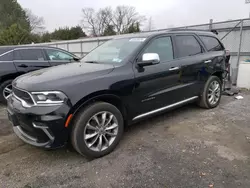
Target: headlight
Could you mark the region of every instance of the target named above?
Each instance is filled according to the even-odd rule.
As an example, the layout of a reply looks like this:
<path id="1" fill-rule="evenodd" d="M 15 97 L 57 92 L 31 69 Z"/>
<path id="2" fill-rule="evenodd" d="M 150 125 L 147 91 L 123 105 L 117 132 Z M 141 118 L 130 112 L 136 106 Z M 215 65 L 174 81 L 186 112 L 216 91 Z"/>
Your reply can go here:
<path id="1" fill-rule="evenodd" d="M 63 93 L 59 91 L 47 91 L 45 92 L 31 92 L 32 95 L 34 100 L 35 100 L 36 104 L 58 104 L 63 103 L 66 99 L 67 101 L 67 96 Z"/>

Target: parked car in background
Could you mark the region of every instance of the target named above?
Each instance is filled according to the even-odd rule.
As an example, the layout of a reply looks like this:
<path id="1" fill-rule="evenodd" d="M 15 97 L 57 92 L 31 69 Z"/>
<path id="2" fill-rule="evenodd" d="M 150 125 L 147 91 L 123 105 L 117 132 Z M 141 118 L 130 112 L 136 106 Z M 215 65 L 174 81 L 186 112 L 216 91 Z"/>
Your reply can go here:
<path id="1" fill-rule="evenodd" d="M 85 56 L 80 63 L 73 63 L 36 71 L 19 77 L 13 81 L 13 93 L 8 99 L 8 115 L 16 135 L 25 142 L 35 146 L 46 148 L 56 148 L 71 142 L 76 151 L 83 155 L 91 157 L 100 157 L 109 153 L 116 147 L 123 135 L 124 126 L 188 103 L 197 102 L 201 107 L 209 109 L 214 108 L 220 103 L 222 86 L 225 70 L 226 50 L 216 35 L 210 32 L 192 31 L 170 31 L 172 32 L 134 34 L 111 40 L 98 47 Z"/>
<path id="2" fill-rule="evenodd" d="M 52 66 L 69 63 L 72 62 L 77 61 L 80 59 L 71 53 L 61 49 L 45 46 L 8 46 L 6 47 L 0 47 L 0 102 L 5 103 L 7 99 L 12 91 L 12 87 L 11 83 L 16 77 L 28 72 Z"/>

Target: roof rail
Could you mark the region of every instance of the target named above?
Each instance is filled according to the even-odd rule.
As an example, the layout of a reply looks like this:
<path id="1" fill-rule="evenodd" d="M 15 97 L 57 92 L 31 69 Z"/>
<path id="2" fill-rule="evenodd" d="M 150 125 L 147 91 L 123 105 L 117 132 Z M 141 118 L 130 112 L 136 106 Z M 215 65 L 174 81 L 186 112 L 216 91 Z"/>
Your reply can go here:
<path id="1" fill-rule="evenodd" d="M 207 29 L 209 30 L 201 29 L 193 29 L 179 28 L 175 28 L 177 29 L 174 28 L 172 29 L 166 30 L 169 31 L 198 31 L 207 32 L 211 32 L 217 35 L 218 35 L 218 34 L 217 30 L 213 29 L 211 30 Z"/>
<path id="2" fill-rule="evenodd" d="M 173 29 L 169 29 L 166 31 L 199 31 L 208 32 L 212 32 L 212 30 L 207 30 L 203 29 L 205 30 L 201 29 L 190 29 L 186 28 L 188 29 L 184 28 L 177 28 L 175 29 L 174 27 Z"/>

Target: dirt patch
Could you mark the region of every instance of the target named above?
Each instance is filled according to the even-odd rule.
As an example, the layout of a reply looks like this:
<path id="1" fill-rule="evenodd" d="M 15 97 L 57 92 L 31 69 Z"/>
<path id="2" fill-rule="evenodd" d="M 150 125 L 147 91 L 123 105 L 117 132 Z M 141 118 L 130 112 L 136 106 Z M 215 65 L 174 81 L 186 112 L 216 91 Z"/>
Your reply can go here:
<path id="1" fill-rule="evenodd" d="M 227 147 L 223 146 L 216 146 L 218 150 L 217 152 L 219 156 L 227 159 L 231 161 L 236 160 L 247 160 L 248 158 L 248 156 L 246 156 L 239 152 L 233 150 Z"/>
<path id="2" fill-rule="evenodd" d="M 69 148 L 65 148 L 54 151 L 47 151 L 27 145 L 20 141 L 13 133 L 6 117 L 4 108 L 0 108 L 0 120 L 1 124 L 0 137 L 0 183 L 1 187 L 95 187 L 152 187 L 156 188 L 160 187 L 177 188 L 209 187 L 230 188 L 241 187 L 246 188 L 250 188 L 250 171 L 249 167 L 250 161 L 249 157 L 250 155 L 250 93 L 243 93 L 244 100 L 236 100 L 232 97 L 223 97 L 220 106 L 211 110 L 207 110 L 201 109 L 194 105 L 189 105 L 161 115 L 146 120 L 127 128 L 123 138 L 121 142 L 114 152 L 109 155 L 102 158 L 89 161 Z"/>

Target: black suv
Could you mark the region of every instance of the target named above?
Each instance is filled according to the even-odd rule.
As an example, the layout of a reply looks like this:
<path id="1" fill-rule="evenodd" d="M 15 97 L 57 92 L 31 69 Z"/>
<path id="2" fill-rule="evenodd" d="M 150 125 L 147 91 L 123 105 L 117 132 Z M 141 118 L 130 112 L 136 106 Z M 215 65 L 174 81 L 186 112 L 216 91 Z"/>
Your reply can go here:
<path id="1" fill-rule="evenodd" d="M 192 102 L 196 102 L 203 108 L 214 108 L 219 104 L 221 96 L 226 54 L 223 46 L 215 34 L 210 32 L 186 31 L 170 31 L 165 33 L 136 34 L 125 36 L 121 36 L 113 40 L 108 41 L 85 56 L 80 63 L 72 63 L 33 72 L 19 77 L 13 81 L 13 94 L 8 99 L 8 115 L 17 136 L 27 143 L 44 148 L 58 148 L 70 141 L 77 152 L 90 157 L 100 157 L 111 152 L 122 138 L 124 126 L 138 121 L 164 111 Z"/>
<path id="2" fill-rule="evenodd" d="M 58 48 L 49 47 L 41 46 L 8 46 L 6 47 L 0 47 L 0 101 L 4 103 L 12 91 L 11 83 L 16 77 L 28 72 L 36 70 L 47 67 L 68 63 L 75 60 L 80 59 L 73 54 Z"/>

